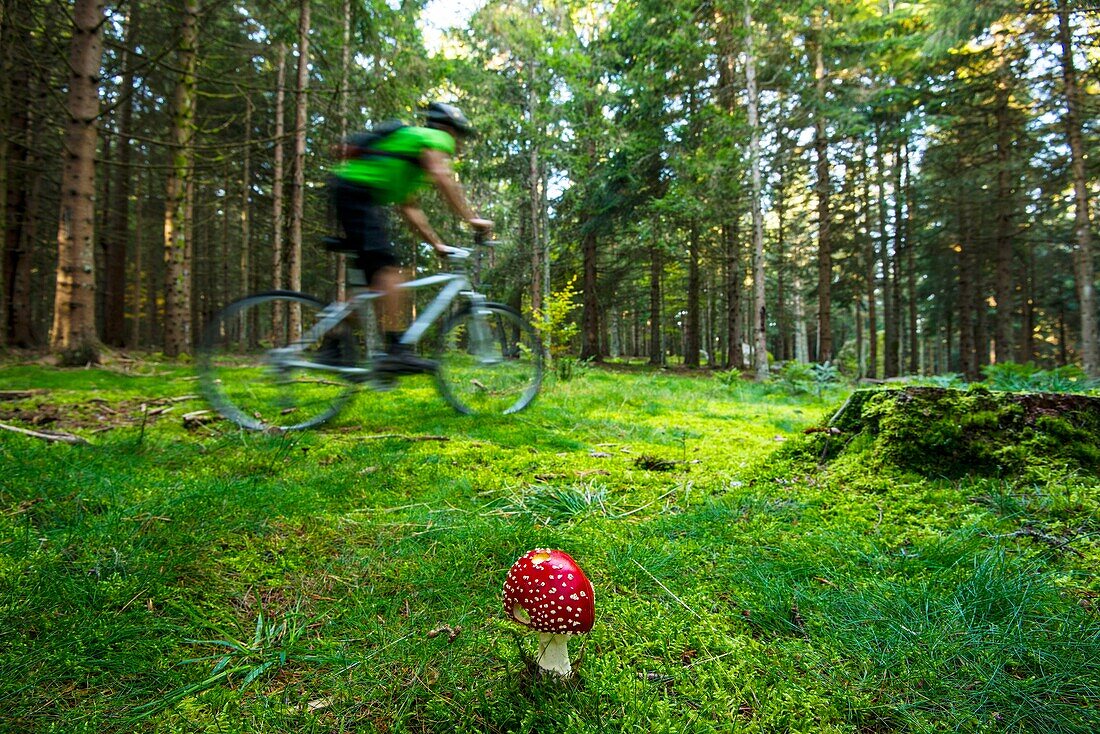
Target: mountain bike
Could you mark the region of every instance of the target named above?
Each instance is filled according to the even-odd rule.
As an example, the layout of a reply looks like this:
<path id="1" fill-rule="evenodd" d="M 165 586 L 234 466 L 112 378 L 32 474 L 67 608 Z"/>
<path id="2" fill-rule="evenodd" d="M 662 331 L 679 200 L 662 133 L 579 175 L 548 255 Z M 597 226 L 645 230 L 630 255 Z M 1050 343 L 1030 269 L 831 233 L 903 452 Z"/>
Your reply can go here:
<path id="1" fill-rule="evenodd" d="M 336 416 L 361 384 L 377 390 L 393 389 L 395 377 L 375 370 L 375 362 L 383 353 L 374 305 L 382 293 L 365 289 L 361 272 L 349 267 L 350 299 L 326 304 L 312 296 L 292 291 L 278 290 L 248 296 L 223 308 L 205 328 L 198 354 L 199 381 L 207 399 L 222 416 L 248 430 L 287 431 L 314 427 Z M 438 292 L 404 332 L 401 342 L 420 353 L 433 356 L 436 366 L 432 371 L 438 391 L 450 405 L 463 414 L 511 414 L 526 408 L 538 394 L 543 376 L 543 351 L 537 333 L 522 315 L 507 305 L 491 302 L 474 288 L 469 275 L 469 263 L 481 255 L 477 247 L 495 244 L 476 239 L 473 248 L 452 247 L 446 272 L 406 282 L 401 287 L 414 290 L 440 285 Z M 339 240 L 330 240 L 329 249 L 339 249 Z"/>

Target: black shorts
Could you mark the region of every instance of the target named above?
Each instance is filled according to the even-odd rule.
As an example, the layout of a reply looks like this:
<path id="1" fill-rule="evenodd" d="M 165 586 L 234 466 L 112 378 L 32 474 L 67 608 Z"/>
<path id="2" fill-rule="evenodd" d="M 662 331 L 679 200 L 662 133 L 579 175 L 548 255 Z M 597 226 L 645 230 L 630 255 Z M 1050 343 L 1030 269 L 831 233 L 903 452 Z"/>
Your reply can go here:
<path id="1" fill-rule="evenodd" d="M 353 265 L 363 271 L 368 284 L 378 271 L 386 267 L 397 267 L 399 263 L 390 237 L 389 214 L 385 206 L 377 204 L 372 189 L 334 177 L 329 184 L 337 217 L 344 231 L 345 239 L 354 258 Z"/>

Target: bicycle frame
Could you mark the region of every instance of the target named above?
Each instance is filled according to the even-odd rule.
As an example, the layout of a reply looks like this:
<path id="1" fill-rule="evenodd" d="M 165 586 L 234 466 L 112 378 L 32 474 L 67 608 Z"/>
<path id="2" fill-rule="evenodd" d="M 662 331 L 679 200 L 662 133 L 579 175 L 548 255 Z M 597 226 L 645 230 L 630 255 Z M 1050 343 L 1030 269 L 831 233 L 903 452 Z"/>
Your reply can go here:
<path id="1" fill-rule="evenodd" d="M 372 370 L 368 367 L 351 367 L 335 365 L 323 365 L 313 361 L 299 361 L 294 358 L 346 319 L 354 312 L 358 312 L 365 324 L 369 321 L 371 314 L 366 308 L 367 304 L 383 295 L 377 291 L 366 290 L 355 295 L 350 299 L 331 303 L 321 311 L 315 323 L 292 344 L 272 352 L 273 361 L 280 367 L 318 369 L 353 376 L 368 375 Z M 417 344 L 434 322 L 444 315 L 455 299 L 461 296 L 466 297 L 474 308 L 487 300 L 485 296 L 472 289 L 472 283 L 462 270 L 456 272 L 442 273 L 403 283 L 398 287 L 404 290 L 412 290 L 441 284 L 445 285 L 404 332 L 400 343 L 412 346 Z M 481 346 L 486 339 L 480 328 L 470 335 L 477 353 L 485 353 L 485 349 Z M 454 258 L 459 261 L 465 260 L 469 253 L 464 251 L 464 255 Z"/>

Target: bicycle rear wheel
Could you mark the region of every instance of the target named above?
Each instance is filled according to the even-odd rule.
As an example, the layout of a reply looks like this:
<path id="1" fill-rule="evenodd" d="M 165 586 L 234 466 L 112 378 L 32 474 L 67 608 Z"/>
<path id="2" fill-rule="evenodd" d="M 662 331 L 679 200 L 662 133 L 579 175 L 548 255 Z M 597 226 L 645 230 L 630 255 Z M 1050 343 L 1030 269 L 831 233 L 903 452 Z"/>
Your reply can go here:
<path id="1" fill-rule="evenodd" d="M 460 412 L 467 414 L 510 414 L 522 410 L 534 400 L 541 385 L 543 364 L 541 344 L 532 326 L 515 310 L 502 304 L 487 303 L 476 306 L 468 306 L 451 317 L 444 325 L 438 359 L 437 384 L 444 399 Z"/>
<path id="2" fill-rule="evenodd" d="M 346 319 L 320 338 L 301 344 L 301 333 L 311 330 L 325 304 L 311 296 L 289 291 L 276 291 L 248 297 L 231 304 L 218 313 L 204 331 L 198 362 L 200 383 L 208 400 L 221 415 L 244 428 L 255 430 L 296 430 L 318 425 L 334 416 L 349 399 L 355 388 L 339 374 L 339 368 L 356 366 L 356 345 L 351 323 Z"/>

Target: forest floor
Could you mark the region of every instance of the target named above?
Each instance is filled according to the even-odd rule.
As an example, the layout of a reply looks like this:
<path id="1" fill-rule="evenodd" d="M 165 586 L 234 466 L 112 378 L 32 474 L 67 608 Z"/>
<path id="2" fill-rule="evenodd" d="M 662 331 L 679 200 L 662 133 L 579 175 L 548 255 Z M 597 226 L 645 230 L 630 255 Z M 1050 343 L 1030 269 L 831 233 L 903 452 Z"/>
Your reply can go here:
<path id="1" fill-rule="evenodd" d="M 425 378 L 409 379 L 396 393 L 359 393 L 345 412 L 321 429 L 278 436 L 243 433 L 228 424 L 183 416 L 205 408 L 187 367 L 135 362 L 122 368 L 62 370 L 39 366 L 0 366 L 0 424 L 79 435 L 89 444 L 71 446 L 0 430 L 0 731 L 465 732 L 861 732 L 990 731 L 1096 732 L 1100 725 L 1100 477 L 1042 461 L 1012 476 L 937 478 L 864 458 L 823 462 L 845 439 L 828 431 L 812 432 L 846 399 L 842 390 L 818 398 L 786 396 L 764 386 L 654 372 L 581 369 L 570 382 L 552 382 L 531 408 L 516 416 L 476 420 L 453 413 Z M 596 590 L 596 625 L 569 645 L 578 676 L 569 683 L 535 678 L 528 671 L 536 639 L 505 617 L 500 590 L 512 561 L 534 546 L 562 548 L 585 569 Z"/>

